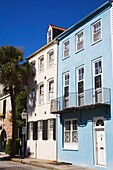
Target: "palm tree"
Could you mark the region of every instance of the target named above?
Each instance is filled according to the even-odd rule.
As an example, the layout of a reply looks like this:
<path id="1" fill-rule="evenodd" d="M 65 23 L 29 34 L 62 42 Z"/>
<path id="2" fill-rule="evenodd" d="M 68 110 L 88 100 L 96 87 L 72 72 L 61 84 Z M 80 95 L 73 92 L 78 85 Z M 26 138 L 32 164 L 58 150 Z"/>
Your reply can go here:
<path id="1" fill-rule="evenodd" d="M 11 46 L 7 45 L 9 46 L 4 46 L 0 47 L 0 85 L 1 83 L 4 87 L 4 90 L 8 92 L 10 94 L 12 110 L 12 130 L 13 148 L 13 156 L 15 156 L 15 152 L 16 136 L 17 132 L 16 131 L 16 112 L 15 101 L 16 95 L 20 89 L 22 89 L 23 84 L 27 82 L 26 80 L 28 76 L 27 71 L 27 65 L 25 64 L 21 64 L 19 63 L 23 61 L 23 53 L 22 49 L 21 49 Z"/>

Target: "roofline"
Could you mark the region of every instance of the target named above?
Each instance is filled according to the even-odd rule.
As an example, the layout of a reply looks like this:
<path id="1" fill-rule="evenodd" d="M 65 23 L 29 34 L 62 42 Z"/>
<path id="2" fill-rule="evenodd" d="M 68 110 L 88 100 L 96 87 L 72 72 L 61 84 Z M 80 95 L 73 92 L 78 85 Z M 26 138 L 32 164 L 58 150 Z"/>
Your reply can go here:
<path id="1" fill-rule="evenodd" d="M 54 43 L 54 40 L 50 41 L 50 42 L 43 46 L 32 54 L 25 59 L 28 60 L 32 58 L 33 56 L 34 58 L 34 55 L 38 54 L 40 52 L 45 49 L 45 48 L 50 46 L 50 45 Z"/>
<path id="2" fill-rule="evenodd" d="M 48 25 L 51 26 L 53 28 L 64 31 L 68 29 L 66 28 L 65 28 L 57 26 L 50 24 Z"/>
<path id="3" fill-rule="evenodd" d="M 91 18 L 95 16 L 96 14 L 101 12 L 111 6 L 111 2 L 109 1 L 106 2 L 95 10 L 81 20 L 79 21 L 75 24 L 69 28 L 64 32 L 57 36 L 55 39 L 59 41 L 61 40 L 66 36 L 73 32 L 73 30 L 77 29 L 78 28 L 83 25 L 84 25 L 84 23 L 88 22 L 90 19 Z"/>

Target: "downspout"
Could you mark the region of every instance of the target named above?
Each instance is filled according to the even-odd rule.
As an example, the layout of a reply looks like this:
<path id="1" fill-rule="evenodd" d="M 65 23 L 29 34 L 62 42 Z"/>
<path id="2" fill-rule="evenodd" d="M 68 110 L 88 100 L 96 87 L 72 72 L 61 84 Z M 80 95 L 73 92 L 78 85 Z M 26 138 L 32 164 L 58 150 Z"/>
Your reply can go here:
<path id="1" fill-rule="evenodd" d="M 57 45 L 57 56 L 56 69 L 56 99 L 58 96 L 58 57 L 59 52 L 59 48 L 58 44 L 59 46 L 58 39 L 55 39 L 54 43 Z M 58 161 L 58 127 L 57 124 L 58 126 L 58 121 L 57 112 L 56 114 L 56 161 Z"/>

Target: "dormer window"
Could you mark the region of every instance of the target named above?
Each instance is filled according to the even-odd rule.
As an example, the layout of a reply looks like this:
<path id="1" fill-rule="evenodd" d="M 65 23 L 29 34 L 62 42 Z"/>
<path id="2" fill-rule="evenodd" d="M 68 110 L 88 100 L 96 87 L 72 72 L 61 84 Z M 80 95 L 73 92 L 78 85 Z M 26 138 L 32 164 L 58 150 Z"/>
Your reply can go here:
<path id="1" fill-rule="evenodd" d="M 52 29 L 48 30 L 48 41 L 49 43 L 52 39 L 52 30 L 50 30 Z"/>

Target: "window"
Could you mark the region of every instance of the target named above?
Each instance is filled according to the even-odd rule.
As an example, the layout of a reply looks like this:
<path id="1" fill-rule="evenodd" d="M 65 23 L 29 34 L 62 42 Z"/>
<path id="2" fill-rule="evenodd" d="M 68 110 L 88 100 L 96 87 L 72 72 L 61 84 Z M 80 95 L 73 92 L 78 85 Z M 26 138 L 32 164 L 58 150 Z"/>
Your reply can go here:
<path id="1" fill-rule="evenodd" d="M 52 49 L 49 53 L 48 51 L 48 68 L 51 68 L 54 64 L 54 51 Z"/>
<path id="2" fill-rule="evenodd" d="M 100 20 L 96 22 L 92 25 L 92 43 L 94 43 L 100 40 L 101 40 L 101 31 L 102 33 L 101 26 L 101 20 Z"/>
<path id="3" fill-rule="evenodd" d="M 7 99 L 3 100 L 3 119 L 7 118 L 6 117 L 6 100 Z"/>
<path id="4" fill-rule="evenodd" d="M 64 108 L 67 108 L 69 105 L 69 72 L 68 72 L 64 74 Z"/>
<path id="5" fill-rule="evenodd" d="M 49 139 L 53 139 L 53 119 L 49 120 L 48 121 L 48 133 L 49 131 L 48 135 Z"/>
<path id="6" fill-rule="evenodd" d="M 64 123 L 64 148 L 69 149 L 78 149 L 78 126 L 77 119 L 74 119 L 70 120 L 65 120 Z"/>
<path id="7" fill-rule="evenodd" d="M 36 94 L 35 88 L 34 87 L 31 91 L 31 100 L 32 106 L 35 106 Z"/>
<path id="8" fill-rule="evenodd" d="M 44 84 L 40 84 L 39 87 L 39 104 L 43 104 L 44 102 Z"/>
<path id="9" fill-rule="evenodd" d="M 43 121 L 41 120 L 39 121 L 38 122 L 38 139 L 42 139 L 43 127 Z"/>
<path id="10" fill-rule="evenodd" d="M 69 40 L 65 42 L 64 41 L 63 48 L 63 58 L 65 58 L 69 56 Z"/>
<path id="11" fill-rule="evenodd" d="M 94 82 L 95 96 L 94 94 L 95 98 L 95 103 L 102 102 L 102 61 L 100 60 L 98 60 L 93 63 L 94 65 Z"/>
<path id="12" fill-rule="evenodd" d="M 32 76 L 35 76 L 36 72 L 35 63 L 35 61 L 33 61 L 31 62 L 32 72 Z"/>
<path id="13" fill-rule="evenodd" d="M 53 100 L 54 96 L 54 80 L 52 79 L 48 81 L 48 98 L 50 102 L 52 98 Z"/>
<path id="14" fill-rule="evenodd" d="M 39 72 L 43 72 L 44 70 L 44 56 L 41 56 L 38 61 L 39 61 Z"/>
<path id="15" fill-rule="evenodd" d="M 50 42 L 52 39 L 52 31 L 50 29 L 47 34 L 48 38 L 48 42 Z"/>
<path id="16" fill-rule="evenodd" d="M 29 139 L 33 139 L 33 122 L 29 122 L 29 131 L 30 135 L 29 133 Z"/>
<path id="17" fill-rule="evenodd" d="M 82 106 L 84 103 L 84 67 L 80 67 L 78 70 L 78 74 L 77 78 L 78 82 L 78 106 Z"/>
<path id="18" fill-rule="evenodd" d="M 84 32 L 82 31 L 80 32 L 76 35 L 76 50 L 77 52 L 83 49 L 84 47 Z"/>

